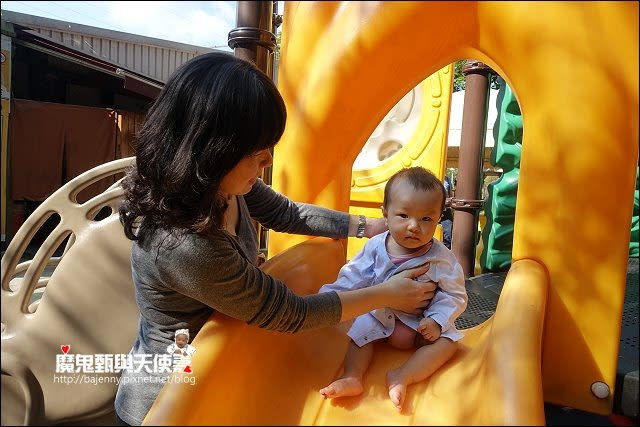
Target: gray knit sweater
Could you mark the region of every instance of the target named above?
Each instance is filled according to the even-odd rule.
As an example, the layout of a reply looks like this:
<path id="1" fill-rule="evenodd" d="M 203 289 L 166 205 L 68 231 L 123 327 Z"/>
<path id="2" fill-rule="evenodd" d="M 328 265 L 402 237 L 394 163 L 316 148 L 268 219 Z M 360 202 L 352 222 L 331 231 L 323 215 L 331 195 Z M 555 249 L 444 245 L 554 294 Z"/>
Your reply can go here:
<path id="1" fill-rule="evenodd" d="M 336 292 L 299 297 L 279 281 L 265 274 L 255 266 L 258 252 L 256 235 L 251 222 L 252 217 L 269 229 L 283 232 L 341 238 L 347 237 L 349 218 L 347 214 L 301 203 L 294 203 L 258 180 L 249 194 L 238 198 L 239 218 L 237 237 L 221 231 L 207 237 L 184 233 L 175 235 L 158 230 L 141 244 L 133 243 L 131 259 L 136 298 L 140 311 L 139 332 L 130 354 L 166 354 L 167 346 L 173 343 L 176 329 L 188 329 L 191 339 L 195 336 L 214 310 L 258 327 L 286 332 L 292 332 L 337 324 L 341 317 L 341 302 Z M 123 421 L 133 425 L 140 425 L 163 385 L 162 381 L 144 381 L 142 377 L 167 377 L 169 374 L 149 374 L 144 369 L 139 373 L 123 371 L 115 401 L 116 412 Z"/>

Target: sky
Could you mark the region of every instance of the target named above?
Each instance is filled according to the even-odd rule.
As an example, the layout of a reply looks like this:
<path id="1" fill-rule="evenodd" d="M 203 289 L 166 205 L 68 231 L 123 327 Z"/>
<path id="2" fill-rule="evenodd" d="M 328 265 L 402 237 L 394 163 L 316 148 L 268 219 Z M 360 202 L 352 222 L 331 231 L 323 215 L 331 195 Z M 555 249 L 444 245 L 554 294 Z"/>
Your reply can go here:
<path id="1" fill-rule="evenodd" d="M 167 40 L 230 51 L 227 45 L 228 34 L 236 25 L 236 1 L 2 1 L 2 9 L 102 28 L 120 31 Z M 282 14 L 284 10 L 284 2 L 278 1 L 278 13 Z"/>

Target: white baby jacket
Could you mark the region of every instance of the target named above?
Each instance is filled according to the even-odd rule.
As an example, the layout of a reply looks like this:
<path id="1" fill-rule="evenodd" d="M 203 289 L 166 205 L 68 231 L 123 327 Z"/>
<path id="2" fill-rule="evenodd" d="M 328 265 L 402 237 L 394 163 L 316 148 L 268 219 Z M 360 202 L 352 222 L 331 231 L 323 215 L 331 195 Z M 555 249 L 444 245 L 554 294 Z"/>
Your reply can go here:
<path id="1" fill-rule="evenodd" d="M 342 267 L 335 282 L 321 287 L 318 292 L 355 290 L 378 284 L 387 280 L 396 273 L 429 263 L 430 267 L 429 271 L 415 279 L 421 281 L 433 281 L 439 285 L 432 301 L 423 313 L 423 317 L 432 317 L 442 328 L 441 336 L 457 341 L 464 336 L 455 328 L 454 321 L 466 308 L 468 299 L 466 294 L 463 269 L 451 251 L 434 238 L 431 249 L 424 255 L 410 259 L 397 266 L 390 260 L 385 244 L 389 230 L 368 240 L 362 250 L 356 254 L 352 260 Z M 381 308 L 357 317 L 354 321 L 348 333 L 349 337 L 359 346 L 390 336 L 395 326 L 394 315 L 412 329 L 417 330 L 421 317 L 386 308 Z"/>

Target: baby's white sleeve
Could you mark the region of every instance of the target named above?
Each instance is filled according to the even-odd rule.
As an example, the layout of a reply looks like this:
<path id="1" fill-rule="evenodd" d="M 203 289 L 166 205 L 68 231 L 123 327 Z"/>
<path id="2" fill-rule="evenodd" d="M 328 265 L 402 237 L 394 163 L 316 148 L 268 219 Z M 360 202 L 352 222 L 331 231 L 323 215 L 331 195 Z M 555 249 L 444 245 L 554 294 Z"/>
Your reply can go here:
<path id="1" fill-rule="evenodd" d="M 432 317 L 441 327 L 443 333 L 452 327 L 456 319 L 466 308 L 468 299 L 465 288 L 464 273 L 461 265 L 456 261 L 452 266 L 449 262 L 438 263 L 436 267 L 437 272 L 433 280 L 438 283 L 438 287 L 431 303 L 424 312 L 424 317 Z"/>
<path id="2" fill-rule="evenodd" d="M 374 259 L 372 251 L 373 247 L 368 241 L 360 252 L 359 252 L 345 265 L 341 268 L 336 281 L 330 284 L 325 284 L 319 289 L 318 293 L 333 291 L 337 292 L 358 289 L 367 287 L 373 284 L 374 274 L 373 275 Z"/>

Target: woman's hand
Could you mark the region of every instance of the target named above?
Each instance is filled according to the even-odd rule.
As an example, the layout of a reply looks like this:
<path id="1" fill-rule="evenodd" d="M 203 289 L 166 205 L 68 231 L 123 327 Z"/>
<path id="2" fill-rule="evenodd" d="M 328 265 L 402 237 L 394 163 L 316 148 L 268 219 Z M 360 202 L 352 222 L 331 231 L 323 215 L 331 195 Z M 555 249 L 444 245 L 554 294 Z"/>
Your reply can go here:
<path id="1" fill-rule="evenodd" d="M 385 218 L 373 218 L 367 217 L 365 227 L 365 237 L 370 238 L 387 230 L 388 228 Z"/>
<path id="2" fill-rule="evenodd" d="M 429 271 L 429 264 L 425 265 L 403 271 L 393 276 L 381 285 L 388 294 L 389 301 L 388 307 L 411 314 L 420 315 L 433 297 L 436 289 L 436 284 L 433 282 L 420 282 L 413 279 Z"/>
<path id="3" fill-rule="evenodd" d="M 377 218 L 365 217 L 365 222 L 364 237 L 370 238 L 383 232 L 388 229 L 385 218 Z M 350 215 L 349 223 L 348 236 L 356 236 L 359 219 L 359 215 Z"/>
<path id="4" fill-rule="evenodd" d="M 388 307 L 408 313 L 420 315 L 433 297 L 437 286 L 432 282 L 420 282 L 412 279 L 428 271 L 430 266 L 426 265 L 401 272 L 381 284 L 358 289 L 338 292 L 342 307 L 341 322 L 378 308 Z"/>

